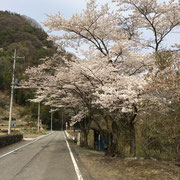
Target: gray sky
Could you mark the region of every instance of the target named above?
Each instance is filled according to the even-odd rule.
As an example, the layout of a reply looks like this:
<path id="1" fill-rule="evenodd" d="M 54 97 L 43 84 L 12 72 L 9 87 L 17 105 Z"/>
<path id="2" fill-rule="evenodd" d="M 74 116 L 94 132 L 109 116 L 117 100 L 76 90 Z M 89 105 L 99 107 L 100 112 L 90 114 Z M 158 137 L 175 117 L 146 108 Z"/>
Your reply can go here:
<path id="1" fill-rule="evenodd" d="M 47 19 L 46 18 L 45 13 L 55 14 L 60 11 L 62 15 L 67 18 L 71 17 L 72 14 L 82 12 L 82 11 L 86 6 L 86 4 L 87 0 L 0 0 L 0 10 L 7 10 L 13 12 L 15 12 L 19 14 L 28 16 L 34 19 L 40 23 L 41 22 Z M 111 0 L 97 0 L 98 4 L 103 4 L 109 2 L 111 2 Z M 169 1 L 167 0 L 158 0 L 158 2 Z"/>
<path id="2" fill-rule="evenodd" d="M 61 12 L 62 15 L 67 18 L 71 17 L 73 13 L 78 13 L 82 12 L 83 8 L 84 10 L 86 6 L 86 0 L 0 0 L 0 10 L 7 10 L 13 12 L 15 12 L 19 14 L 28 16 L 34 19 L 38 22 L 42 22 L 47 19 L 46 18 L 45 14 L 56 14 L 57 12 Z M 107 0 L 97 0 L 99 1 L 97 2 L 102 4 L 109 1 Z"/>
<path id="3" fill-rule="evenodd" d="M 82 12 L 83 9 L 85 9 L 87 0 L 0 0 L 0 10 L 5 10 L 28 16 L 34 19 L 38 22 L 40 23 L 46 20 L 46 18 L 45 14 L 51 14 L 55 15 L 59 11 L 63 16 L 67 18 L 71 17 L 74 13 L 78 13 Z M 175 32 L 170 35 L 167 39 L 167 44 L 169 45 L 173 44 L 178 41 L 179 41 L 180 37 L 180 33 Z M 98 4 L 103 4 L 109 2 L 111 2 L 111 0 L 97 0 Z M 161 2 L 165 0 L 157 0 Z"/>

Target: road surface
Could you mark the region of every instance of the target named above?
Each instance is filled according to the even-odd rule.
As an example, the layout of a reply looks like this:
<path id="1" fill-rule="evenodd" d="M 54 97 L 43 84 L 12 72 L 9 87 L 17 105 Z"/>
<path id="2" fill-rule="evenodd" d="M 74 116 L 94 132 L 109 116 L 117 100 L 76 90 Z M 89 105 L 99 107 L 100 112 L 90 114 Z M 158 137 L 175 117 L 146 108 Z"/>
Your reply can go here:
<path id="1" fill-rule="evenodd" d="M 0 180 L 57 180 L 76 180 L 81 179 L 81 173 L 79 177 L 77 174 L 77 167 L 79 170 L 79 166 L 75 167 L 74 166 L 70 152 L 67 146 L 63 132 L 56 132 L 52 134 L 42 138 L 37 141 L 6 156 L 2 157 L 2 152 L 0 155 Z"/>

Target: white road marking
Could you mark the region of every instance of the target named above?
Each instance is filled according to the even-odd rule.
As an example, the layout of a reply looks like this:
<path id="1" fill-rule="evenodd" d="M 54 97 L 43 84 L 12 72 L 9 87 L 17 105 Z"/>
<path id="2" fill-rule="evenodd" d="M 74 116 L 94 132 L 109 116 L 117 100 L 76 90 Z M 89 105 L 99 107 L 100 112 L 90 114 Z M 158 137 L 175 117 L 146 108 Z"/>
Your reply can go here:
<path id="1" fill-rule="evenodd" d="M 67 146 L 69 150 L 72 161 L 77 175 L 78 179 L 79 180 L 83 180 L 83 178 L 77 164 L 72 152 L 69 145 L 68 140 L 67 142 L 66 138 L 64 133 L 64 137 L 67 144 Z"/>
<path id="2" fill-rule="evenodd" d="M 23 140 L 30 141 L 31 140 L 35 140 L 37 138 L 23 138 Z"/>
<path id="3" fill-rule="evenodd" d="M 22 146 L 13 150 L 6 153 L 0 156 L 0 159 L 16 151 L 18 151 L 18 150 L 23 148 L 39 140 L 40 139 L 49 135 L 52 134 L 51 132 L 50 134 L 46 134 L 48 135 L 41 136 L 37 138 L 33 141 Z"/>

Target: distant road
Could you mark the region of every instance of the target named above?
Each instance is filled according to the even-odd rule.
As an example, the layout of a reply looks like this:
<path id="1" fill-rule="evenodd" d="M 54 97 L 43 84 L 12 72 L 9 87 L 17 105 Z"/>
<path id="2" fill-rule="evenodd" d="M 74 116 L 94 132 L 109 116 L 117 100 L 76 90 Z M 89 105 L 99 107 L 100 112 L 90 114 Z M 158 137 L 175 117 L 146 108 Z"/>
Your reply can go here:
<path id="1" fill-rule="evenodd" d="M 55 133 L 41 139 L 27 146 L 4 157 L 0 158 L 0 180 L 78 180 L 82 179 L 81 174 L 77 175 L 77 171 L 78 167 L 74 166 L 71 157 L 67 146 L 64 136 L 63 132 L 55 132 Z M 76 167 L 76 172 L 75 170 Z"/>

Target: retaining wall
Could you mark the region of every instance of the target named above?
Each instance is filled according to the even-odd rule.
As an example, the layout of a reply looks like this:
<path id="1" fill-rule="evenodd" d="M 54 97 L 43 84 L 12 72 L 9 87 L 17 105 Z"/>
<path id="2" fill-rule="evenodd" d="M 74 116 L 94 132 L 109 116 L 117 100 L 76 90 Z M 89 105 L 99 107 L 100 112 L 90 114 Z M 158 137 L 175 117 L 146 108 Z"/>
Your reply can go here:
<path id="1" fill-rule="evenodd" d="M 0 149 L 1 147 L 5 147 L 5 146 L 13 144 L 17 142 L 22 141 L 23 137 L 23 135 L 21 134 L 17 134 L 15 135 L 10 135 L 0 136 Z"/>

